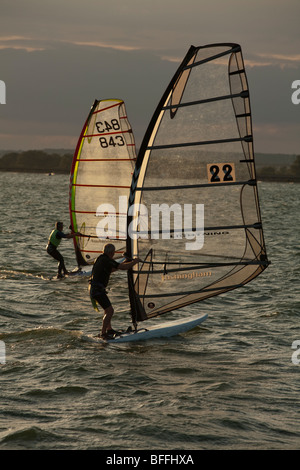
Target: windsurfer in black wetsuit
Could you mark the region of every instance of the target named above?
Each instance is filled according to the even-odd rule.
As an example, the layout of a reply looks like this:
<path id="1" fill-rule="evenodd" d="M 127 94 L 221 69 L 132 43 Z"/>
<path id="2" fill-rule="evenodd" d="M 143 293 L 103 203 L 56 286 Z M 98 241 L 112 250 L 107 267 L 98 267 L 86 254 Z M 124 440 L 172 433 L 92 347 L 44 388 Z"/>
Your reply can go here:
<path id="1" fill-rule="evenodd" d="M 64 263 L 64 259 L 60 252 L 57 249 L 62 239 L 65 238 L 69 239 L 81 234 L 78 232 L 71 232 L 67 234 L 63 233 L 63 222 L 56 222 L 54 230 L 50 233 L 47 247 L 46 248 L 48 254 L 58 261 L 58 270 L 57 279 L 62 278 L 69 273 L 66 268 Z"/>
<path id="2" fill-rule="evenodd" d="M 106 244 L 103 250 L 103 254 L 98 257 L 93 266 L 92 275 L 90 282 L 90 295 L 92 303 L 95 309 L 97 303 L 103 308 L 104 313 L 101 332 L 99 336 L 104 339 L 108 339 L 113 338 L 116 333 L 116 331 L 112 329 L 111 321 L 114 311 L 105 289 L 107 287 L 111 273 L 119 269 L 122 270 L 128 270 L 138 263 L 140 259 L 135 259 L 130 261 L 126 260 L 120 263 L 113 259 L 115 252 L 115 246 L 112 244 Z"/>

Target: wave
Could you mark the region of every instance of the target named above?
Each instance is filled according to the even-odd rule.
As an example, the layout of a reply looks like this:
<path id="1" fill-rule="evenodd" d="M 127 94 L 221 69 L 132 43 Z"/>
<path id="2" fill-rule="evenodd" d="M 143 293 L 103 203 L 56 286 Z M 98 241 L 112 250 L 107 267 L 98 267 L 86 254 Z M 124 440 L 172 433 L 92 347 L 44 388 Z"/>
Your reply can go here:
<path id="1" fill-rule="evenodd" d="M 0 434 L 0 447 L 5 448 L 9 448 L 11 450 L 17 449 L 36 448 L 38 441 L 39 445 L 40 449 L 44 441 L 45 448 L 51 448 L 51 443 L 52 445 L 60 441 L 64 441 L 67 439 L 65 435 L 61 436 L 57 434 L 52 431 L 47 431 L 39 427 L 35 426 L 30 426 L 32 427 L 27 427 L 16 430 L 3 433 Z"/>
<path id="2" fill-rule="evenodd" d="M 29 329 L 23 331 L 8 333 L 0 334 L 0 340 L 19 341 L 31 339 L 40 339 L 61 336 L 65 336 L 69 338 L 75 338 L 73 339 L 79 338 L 83 334 L 79 331 L 70 330 L 54 327 L 48 326 L 50 327 L 42 327 L 40 326 L 35 328 Z"/>
<path id="3" fill-rule="evenodd" d="M 51 277 L 41 273 L 36 273 L 28 271 L 19 270 L 13 269 L 15 270 L 4 269 L 0 269 L 0 279 L 17 280 L 19 280 L 23 278 L 29 278 L 45 280 L 51 280 Z"/>

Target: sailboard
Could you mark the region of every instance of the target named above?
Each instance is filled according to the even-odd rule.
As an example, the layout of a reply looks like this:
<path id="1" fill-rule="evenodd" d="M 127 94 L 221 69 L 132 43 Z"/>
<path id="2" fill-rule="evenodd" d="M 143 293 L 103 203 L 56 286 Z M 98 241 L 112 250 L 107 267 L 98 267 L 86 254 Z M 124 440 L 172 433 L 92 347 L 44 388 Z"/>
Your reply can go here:
<path id="1" fill-rule="evenodd" d="M 224 43 L 197 47 L 191 46 L 163 95 L 154 113 L 144 137 L 138 154 L 130 191 L 127 224 L 128 230 L 127 251 L 132 258 L 138 257 L 141 261 L 128 272 L 128 283 L 132 322 L 136 331 L 138 323 L 178 309 L 183 309 L 183 315 L 189 313 L 189 305 L 226 293 L 243 286 L 254 279 L 266 269 L 269 263 L 264 239 L 256 178 L 249 90 L 241 48 L 238 44 Z"/>
<path id="2" fill-rule="evenodd" d="M 117 99 L 108 99 L 104 100 L 96 100 L 91 108 L 78 140 L 71 167 L 69 191 L 69 210 L 72 230 L 81 234 L 73 239 L 78 268 L 74 269 L 73 274 L 89 276 L 92 270 L 93 263 L 102 252 L 104 243 L 113 243 L 116 248 L 116 257 L 121 259 L 126 248 L 127 206 L 132 175 L 136 159 L 136 154 L 134 138 L 131 126 L 128 120 L 124 101 Z"/>
<path id="3" fill-rule="evenodd" d="M 153 339 L 170 337 L 173 336 L 190 331 L 198 326 L 207 319 L 208 315 L 206 314 L 200 314 L 202 315 L 189 317 L 166 322 L 162 322 L 158 324 L 134 329 L 130 329 L 126 331 L 121 331 L 116 334 L 114 338 L 110 339 L 93 338 L 89 335 L 89 339 L 97 342 L 114 343 L 124 343 L 138 341 L 143 341 Z"/>

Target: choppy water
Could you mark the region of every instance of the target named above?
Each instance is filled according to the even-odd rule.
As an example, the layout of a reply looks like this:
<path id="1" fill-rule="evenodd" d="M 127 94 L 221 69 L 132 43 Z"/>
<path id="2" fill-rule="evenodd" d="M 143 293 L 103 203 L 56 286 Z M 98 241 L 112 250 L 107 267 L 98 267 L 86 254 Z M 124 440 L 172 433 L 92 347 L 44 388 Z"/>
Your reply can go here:
<path id="1" fill-rule="evenodd" d="M 68 227 L 68 177 L 64 175 L 55 176 L 24 174 L 0 173 L 1 210 L 0 305 L 0 339 L 6 347 L 6 364 L 0 364 L 1 401 L 0 406 L 0 449 L 59 449 L 156 450 L 187 449 L 191 450 L 248 449 L 294 449 L 299 447 L 300 439 L 299 411 L 300 407 L 300 365 L 292 363 L 300 359 L 292 344 L 299 339 L 299 185 L 260 183 L 259 188 L 268 254 L 272 264 L 262 275 L 244 288 L 190 307 L 189 313 L 207 312 L 209 316 L 203 325 L 184 335 L 128 345 L 101 345 L 86 341 L 85 335 L 98 333 L 102 318 L 92 309 L 87 293 L 87 280 L 80 278 L 54 282 L 46 279 L 56 273 L 56 264 L 44 251 L 48 235 L 55 221 L 61 218 Z M 128 310 L 126 274 L 115 273 L 111 279 L 111 296 L 115 309 L 114 326 L 124 325 Z M 62 249 L 68 269 L 75 267 L 72 241 L 63 240 Z"/>

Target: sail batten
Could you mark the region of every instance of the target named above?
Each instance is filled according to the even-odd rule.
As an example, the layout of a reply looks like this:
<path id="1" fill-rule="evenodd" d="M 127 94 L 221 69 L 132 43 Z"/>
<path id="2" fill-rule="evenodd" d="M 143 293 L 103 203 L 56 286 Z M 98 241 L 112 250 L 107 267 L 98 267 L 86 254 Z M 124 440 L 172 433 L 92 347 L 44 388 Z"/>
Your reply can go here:
<path id="1" fill-rule="evenodd" d="M 169 268 L 165 269 L 157 269 L 153 271 L 153 275 L 158 274 L 168 274 L 172 272 L 190 271 L 191 270 L 196 269 L 211 268 L 223 266 L 242 266 L 251 265 L 266 266 L 267 264 L 266 262 L 262 261 L 257 261 L 251 260 L 249 261 L 238 262 L 226 263 L 207 263 L 199 265 L 194 265 L 190 267 L 179 267 L 176 269 Z M 146 274 L 148 275 L 148 273 L 133 270 L 133 273 L 141 275 Z M 158 264 L 162 265 L 164 263 L 162 262 L 157 262 L 154 264 Z M 150 263 L 153 264 L 155 263 Z"/>
<path id="2" fill-rule="evenodd" d="M 168 105 L 163 107 L 162 110 L 165 110 L 177 108 L 183 108 L 185 107 L 198 105 L 206 103 L 211 103 L 217 101 L 226 100 L 234 98 L 240 97 L 244 98 L 246 93 L 242 92 L 241 93 L 231 94 L 223 96 L 219 96 L 211 98 L 207 98 L 207 99 L 183 103 Z"/>
<path id="3" fill-rule="evenodd" d="M 252 140 L 252 136 L 248 135 L 247 135 L 243 137 L 233 138 L 223 139 L 219 139 L 208 141 L 202 141 L 178 143 L 174 144 L 159 145 L 155 145 L 147 147 L 147 150 L 155 150 L 161 149 L 176 148 L 194 146 L 217 144 L 219 144 L 237 142 L 241 142 L 243 141 L 248 142 Z"/>
<path id="4" fill-rule="evenodd" d="M 203 227 L 203 233 L 210 231 L 230 230 L 247 229 L 252 228 L 257 229 L 261 229 L 261 223 L 250 224 L 237 225 L 231 226 L 233 225 L 223 226 Z M 149 230 L 139 230 L 135 232 L 132 231 L 132 234 L 141 235 L 148 235 L 167 234 L 174 235 L 182 234 L 183 230 L 181 228 L 175 229 L 177 228 L 167 228 L 169 229 Z M 184 232 L 188 233 L 193 232 L 197 230 L 201 231 L 199 227 L 184 227 Z"/>
<path id="5" fill-rule="evenodd" d="M 128 226 L 134 236 L 127 239 L 127 250 L 130 255 L 139 257 L 142 261 L 128 274 L 129 290 L 133 322 L 142 321 L 239 288 L 256 278 L 268 265 L 261 218 L 256 178 L 249 90 L 241 48 L 238 44 L 226 43 L 197 47 L 191 46 L 158 104 L 144 137 L 137 159 L 131 187 L 129 203 L 141 208 L 150 217 L 128 216 Z M 196 210 L 187 214 L 183 211 L 198 204 L 204 207 L 204 223 L 200 228 Z M 159 217 L 156 221 L 151 210 L 153 206 L 162 208 Z M 179 205 L 183 212 L 174 213 Z"/>
<path id="6" fill-rule="evenodd" d="M 240 46 L 238 45 L 234 46 L 231 44 L 227 44 L 225 47 L 230 46 L 228 49 L 223 52 L 207 57 L 204 59 L 185 66 L 184 68 L 183 66 L 183 70 L 186 70 L 192 68 L 196 66 L 202 65 L 208 62 L 213 61 L 217 59 L 227 55 L 231 53 L 240 51 Z M 221 45 L 212 45 L 212 47 L 223 46 Z M 211 47 L 209 46 L 203 46 L 203 50 L 206 47 Z"/>
<path id="7" fill-rule="evenodd" d="M 219 288 L 215 288 L 211 287 L 213 288 L 205 288 L 198 290 L 187 291 L 177 292 L 171 292 L 163 294 L 158 295 L 154 294 L 149 294 L 145 295 L 141 294 L 140 298 L 146 299 L 155 298 L 165 298 L 170 297 L 185 296 L 193 294 L 196 294 L 208 292 L 213 292 L 218 291 L 221 289 Z M 233 285 L 227 286 L 225 287 L 222 289 L 231 290 L 238 288 L 243 287 L 243 284 L 237 284 Z"/>
<path id="8" fill-rule="evenodd" d="M 96 159 L 85 159 L 85 163 L 88 162 L 95 162 L 97 161 L 106 162 L 110 161 L 108 162 L 116 161 L 121 162 L 126 161 L 136 161 L 136 158 L 111 158 L 107 159 L 101 158 L 103 159 L 98 158 Z M 80 160 L 81 159 L 76 159 L 76 162 L 79 162 Z"/>
<path id="9" fill-rule="evenodd" d="M 171 186 L 162 186 L 140 187 L 136 187 L 136 191 L 152 191 L 173 190 L 184 189 L 207 188 L 212 188 L 212 184 L 206 183 L 208 184 L 181 185 Z M 251 185 L 255 184 L 253 179 L 246 181 L 240 181 L 228 182 L 224 183 L 220 182 L 219 181 L 218 186 L 230 186 L 235 185 L 242 186 L 247 185 Z M 249 160 L 246 161 L 249 162 Z"/>

